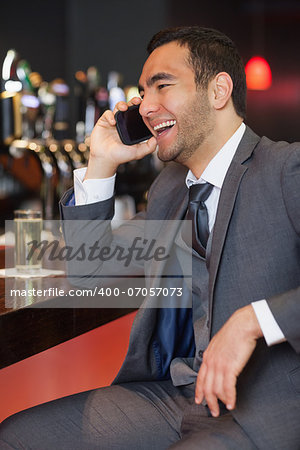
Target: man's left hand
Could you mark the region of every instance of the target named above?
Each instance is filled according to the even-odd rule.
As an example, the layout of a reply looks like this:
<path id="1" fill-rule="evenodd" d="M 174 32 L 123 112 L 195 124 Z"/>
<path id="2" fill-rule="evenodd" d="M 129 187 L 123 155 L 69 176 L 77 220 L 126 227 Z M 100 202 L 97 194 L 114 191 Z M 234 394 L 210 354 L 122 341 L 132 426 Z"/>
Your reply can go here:
<path id="1" fill-rule="evenodd" d="M 234 409 L 236 402 L 236 384 L 238 375 L 240 374 L 250 358 L 256 346 L 257 339 L 263 336 L 261 329 L 252 306 L 249 305 L 236 311 L 212 339 L 203 355 L 203 361 L 199 371 L 196 384 L 195 399 L 196 403 L 200 404 L 204 398 L 205 398 L 212 415 L 216 418 L 219 414 L 219 410 L 218 399 L 222 401 L 226 406 L 228 410 Z"/>

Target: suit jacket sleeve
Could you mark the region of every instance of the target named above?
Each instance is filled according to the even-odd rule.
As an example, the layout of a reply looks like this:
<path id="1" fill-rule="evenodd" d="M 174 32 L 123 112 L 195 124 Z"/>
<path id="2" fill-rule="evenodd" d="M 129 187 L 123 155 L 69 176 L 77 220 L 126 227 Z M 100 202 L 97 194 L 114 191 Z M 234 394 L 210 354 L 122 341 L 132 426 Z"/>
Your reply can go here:
<path id="1" fill-rule="evenodd" d="M 297 353 L 300 353 L 300 285 L 294 289 L 268 299 L 268 304 L 273 314 L 285 337 Z M 282 171 L 282 191 L 285 203 L 287 214 L 294 229 L 299 238 L 298 247 L 294 251 L 298 253 L 299 273 L 298 285 L 300 280 L 300 151 L 299 144 L 295 145 L 295 149 L 288 157 Z"/>
<path id="2" fill-rule="evenodd" d="M 93 246 L 97 240 L 100 248 L 106 247 L 111 249 L 111 251 L 118 248 L 116 255 L 120 254 L 120 250 L 125 252 L 136 242 L 137 246 L 146 248 L 149 243 L 145 237 L 145 224 L 146 212 L 138 213 L 132 220 L 124 221 L 117 229 L 112 230 L 111 225 L 111 221 L 114 215 L 114 196 L 106 200 L 86 205 L 74 206 L 68 206 L 68 201 L 73 193 L 73 188 L 65 193 L 60 202 L 60 211 L 62 222 L 62 229 L 66 244 L 71 247 L 77 249 L 79 255 L 83 255 L 79 251 L 80 246 L 84 246 L 85 252 L 84 258 L 74 258 L 68 262 L 68 273 L 70 281 L 74 284 L 90 287 L 94 286 L 97 282 L 97 277 L 105 275 L 112 275 L 121 277 L 134 276 L 139 277 L 144 276 L 144 262 L 143 258 L 136 257 L 137 252 L 133 253 L 130 263 L 126 265 L 123 260 L 115 257 L 105 260 L 89 258 L 88 249 Z M 151 201 L 152 193 L 158 181 L 162 174 L 159 175 L 150 188 L 148 198 L 148 205 Z M 149 225 L 147 228 L 149 233 Z"/>
<path id="3" fill-rule="evenodd" d="M 107 200 L 80 206 L 68 206 L 68 200 L 72 194 L 72 189 L 65 193 L 60 202 L 61 223 L 66 246 L 72 249 L 73 254 L 77 256 L 68 260 L 67 265 L 68 278 L 71 284 L 92 288 L 101 282 L 101 286 L 111 285 L 110 277 L 143 276 L 143 261 L 137 261 L 134 254 L 127 265 L 124 258 L 118 256 L 128 254 L 128 250 L 135 240 L 140 244 L 143 237 L 144 227 L 144 214 L 138 214 L 133 220 L 125 222 L 116 230 L 112 230 L 111 223 L 114 213 L 114 197 Z M 103 257 L 98 255 L 106 249 L 109 254 L 103 253 Z M 91 248 L 96 248 L 95 252 L 91 252 Z"/>

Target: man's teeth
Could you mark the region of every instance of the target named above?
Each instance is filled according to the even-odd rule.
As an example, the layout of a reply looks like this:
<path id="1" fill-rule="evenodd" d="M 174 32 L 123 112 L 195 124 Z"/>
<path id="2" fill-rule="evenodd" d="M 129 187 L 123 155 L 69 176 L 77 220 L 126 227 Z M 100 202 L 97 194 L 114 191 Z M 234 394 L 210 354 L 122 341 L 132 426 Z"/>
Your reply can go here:
<path id="1" fill-rule="evenodd" d="M 156 131 L 160 130 L 160 129 L 175 125 L 176 121 L 177 120 L 169 120 L 171 121 L 164 122 L 155 126 L 154 129 Z"/>

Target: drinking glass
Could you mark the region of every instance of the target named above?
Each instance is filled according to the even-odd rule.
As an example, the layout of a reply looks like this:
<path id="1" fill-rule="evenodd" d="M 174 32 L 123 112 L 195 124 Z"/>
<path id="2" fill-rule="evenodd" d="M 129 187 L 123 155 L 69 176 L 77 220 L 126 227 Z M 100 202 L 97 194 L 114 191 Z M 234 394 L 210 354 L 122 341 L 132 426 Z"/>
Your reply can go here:
<path id="1" fill-rule="evenodd" d="M 42 264 L 41 258 L 39 258 L 40 250 L 39 245 L 41 241 L 42 221 L 42 215 L 41 211 L 27 210 L 16 210 L 14 213 L 15 237 L 15 266 L 18 271 L 21 272 L 35 273 L 41 270 Z"/>

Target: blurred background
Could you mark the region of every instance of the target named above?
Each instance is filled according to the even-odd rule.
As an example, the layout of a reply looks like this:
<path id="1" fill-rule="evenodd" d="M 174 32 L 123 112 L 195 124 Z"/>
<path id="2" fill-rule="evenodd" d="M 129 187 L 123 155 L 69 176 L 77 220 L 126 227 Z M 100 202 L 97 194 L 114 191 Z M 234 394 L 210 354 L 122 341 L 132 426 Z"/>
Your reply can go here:
<path id="1" fill-rule="evenodd" d="M 253 57 L 259 56 L 248 69 L 248 111 L 247 122 L 259 135 L 267 135 L 270 139 L 291 141 L 300 140 L 300 63 L 299 48 L 300 0 L 229 0 L 225 2 L 194 0 L 49 0 L 13 1 L 3 0 L 1 4 L 0 33 L 1 98 L 0 119 L 0 197 L 1 219 L 0 227 L 4 227 L 4 220 L 12 218 L 13 210 L 19 208 L 43 209 L 44 218 L 58 218 L 57 202 L 60 196 L 72 183 L 72 169 L 86 165 L 89 151 L 89 136 L 94 123 L 102 112 L 119 100 L 133 95 L 146 54 L 146 45 L 154 33 L 165 27 L 183 25 L 197 25 L 216 28 L 229 35 L 236 43 L 246 66 Z M 145 207 L 147 187 L 162 167 L 152 155 L 137 163 L 126 164 L 118 170 L 117 193 L 123 218 Z"/>

